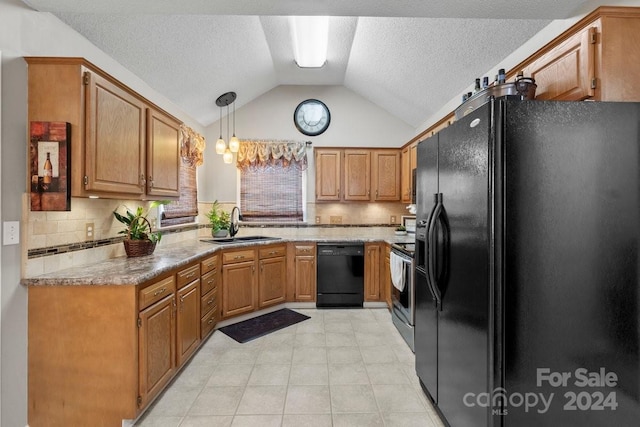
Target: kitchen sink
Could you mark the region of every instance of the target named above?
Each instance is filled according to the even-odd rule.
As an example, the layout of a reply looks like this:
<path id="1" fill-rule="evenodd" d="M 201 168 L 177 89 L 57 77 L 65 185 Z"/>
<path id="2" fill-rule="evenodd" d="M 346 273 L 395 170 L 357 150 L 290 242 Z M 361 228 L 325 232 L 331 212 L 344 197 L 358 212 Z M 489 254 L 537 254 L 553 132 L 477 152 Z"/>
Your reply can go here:
<path id="1" fill-rule="evenodd" d="M 201 241 L 209 243 L 220 244 L 228 244 L 237 243 L 254 242 L 275 240 L 281 240 L 277 237 L 263 236 L 243 236 L 241 237 L 223 238 L 201 239 Z"/>

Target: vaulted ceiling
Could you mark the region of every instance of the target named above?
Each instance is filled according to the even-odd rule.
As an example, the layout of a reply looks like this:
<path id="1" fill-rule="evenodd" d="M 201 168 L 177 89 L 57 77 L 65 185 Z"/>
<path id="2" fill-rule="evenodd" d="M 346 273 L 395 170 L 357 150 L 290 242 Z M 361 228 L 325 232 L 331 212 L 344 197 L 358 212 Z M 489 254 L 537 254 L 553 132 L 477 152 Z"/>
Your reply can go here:
<path id="1" fill-rule="evenodd" d="M 218 119 L 219 110 L 215 103 L 216 98 L 229 90 L 238 93 L 236 109 L 279 85 L 343 85 L 415 128 L 453 98 L 460 95 L 471 83 L 555 19 L 565 19 L 590 10 L 602 3 L 592 0 L 489 0 L 480 2 L 473 0 L 258 0 L 108 0 L 22 0 L 37 10 L 53 13 L 205 126 Z M 322 69 L 301 69 L 295 65 L 287 15 L 331 15 L 328 60 Z"/>

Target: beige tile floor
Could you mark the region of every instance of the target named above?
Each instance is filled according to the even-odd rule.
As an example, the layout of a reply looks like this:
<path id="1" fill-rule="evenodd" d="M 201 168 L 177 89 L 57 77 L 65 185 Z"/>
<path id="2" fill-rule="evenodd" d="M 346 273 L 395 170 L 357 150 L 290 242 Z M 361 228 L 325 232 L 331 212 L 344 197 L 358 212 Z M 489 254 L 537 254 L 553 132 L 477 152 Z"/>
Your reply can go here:
<path id="1" fill-rule="evenodd" d="M 216 330 L 188 364 L 135 426 L 171 427 L 222 426 L 298 427 L 351 426 L 438 427 L 443 425 L 420 388 L 414 367 L 414 355 L 393 326 L 388 309 L 364 309 L 330 310 L 298 309 L 312 318 L 242 345 Z"/>

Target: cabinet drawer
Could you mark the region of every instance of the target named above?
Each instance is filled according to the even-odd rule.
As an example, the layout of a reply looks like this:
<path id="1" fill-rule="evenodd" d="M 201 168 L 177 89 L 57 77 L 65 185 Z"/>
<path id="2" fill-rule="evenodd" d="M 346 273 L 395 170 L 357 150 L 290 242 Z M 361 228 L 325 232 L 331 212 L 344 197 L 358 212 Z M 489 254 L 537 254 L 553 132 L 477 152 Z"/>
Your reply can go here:
<path id="1" fill-rule="evenodd" d="M 209 313 L 201 319 L 201 339 L 203 339 L 214 329 L 218 319 L 218 313 L 219 309 L 218 306 L 215 306 L 210 313 Z"/>
<path id="2" fill-rule="evenodd" d="M 240 250 L 238 251 L 227 252 L 223 253 L 223 264 L 235 263 L 239 262 L 250 261 L 255 258 L 255 250 Z"/>
<path id="3" fill-rule="evenodd" d="M 218 293 L 216 288 L 201 298 L 201 316 L 203 317 L 211 311 L 214 307 L 218 306 Z"/>
<path id="4" fill-rule="evenodd" d="M 200 265 L 196 264 L 180 271 L 177 274 L 177 288 L 179 289 L 195 280 L 199 278 L 200 272 Z"/>
<path id="5" fill-rule="evenodd" d="M 201 292 L 203 295 L 208 293 L 211 290 L 217 287 L 217 271 L 213 271 L 203 275 L 201 279 Z"/>
<path id="6" fill-rule="evenodd" d="M 284 245 L 280 246 L 276 246 L 264 248 L 259 250 L 259 258 L 261 259 L 274 257 L 281 256 L 285 256 L 286 254 L 286 247 L 287 246 Z"/>
<path id="7" fill-rule="evenodd" d="M 171 294 L 175 291 L 175 279 L 173 275 L 167 278 L 144 288 L 139 291 L 139 309 L 142 310 L 147 307 Z"/>
<path id="8" fill-rule="evenodd" d="M 315 249 L 316 249 L 315 245 L 296 245 L 295 248 L 295 255 L 315 255 Z"/>
<path id="9" fill-rule="evenodd" d="M 204 274 L 209 272 L 217 267 L 217 261 L 218 257 L 219 256 L 215 255 L 205 259 L 201 262 L 201 274 Z"/>

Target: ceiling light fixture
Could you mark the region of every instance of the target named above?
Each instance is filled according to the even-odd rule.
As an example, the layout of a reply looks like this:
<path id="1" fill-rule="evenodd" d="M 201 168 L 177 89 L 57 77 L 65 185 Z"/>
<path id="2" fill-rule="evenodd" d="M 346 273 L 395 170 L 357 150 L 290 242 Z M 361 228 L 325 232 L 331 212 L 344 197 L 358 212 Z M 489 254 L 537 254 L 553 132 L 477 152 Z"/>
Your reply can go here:
<path id="1" fill-rule="evenodd" d="M 327 59 L 328 39 L 328 28 L 329 20 L 327 16 L 290 16 L 290 23 L 291 31 L 293 42 L 295 63 L 302 68 L 320 68 L 325 64 Z"/>
<path id="2" fill-rule="evenodd" d="M 223 154 L 223 161 L 228 164 L 232 163 L 233 159 L 232 151 L 234 147 L 236 153 L 239 147 L 239 143 L 238 139 L 235 135 L 235 105 L 233 110 L 234 116 L 233 120 L 234 124 L 234 128 L 233 137 L 229 140 L 229 105 L 234 103 L 236 96 L 236 92 L 227 92 L 217 98 L 216 105 L 220 107 L 220 136 L 216 144 L 216 154 Z M 227 139 L 229 142 L 229 148 L 222 136 L 222 109 L 225 105 L 227 108 Z"/>

